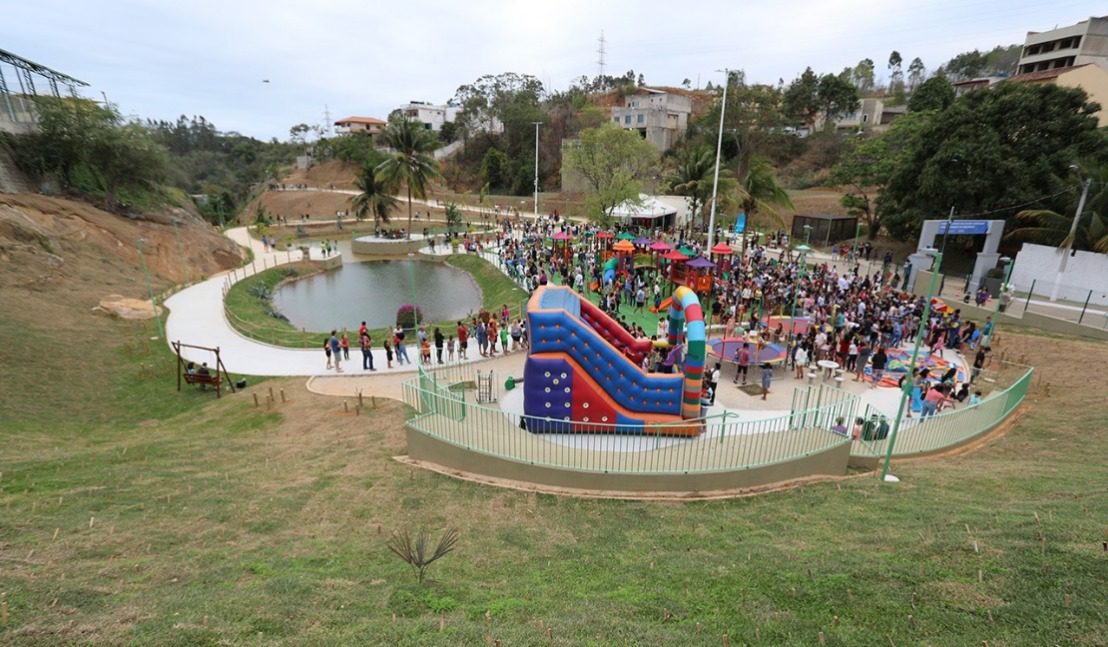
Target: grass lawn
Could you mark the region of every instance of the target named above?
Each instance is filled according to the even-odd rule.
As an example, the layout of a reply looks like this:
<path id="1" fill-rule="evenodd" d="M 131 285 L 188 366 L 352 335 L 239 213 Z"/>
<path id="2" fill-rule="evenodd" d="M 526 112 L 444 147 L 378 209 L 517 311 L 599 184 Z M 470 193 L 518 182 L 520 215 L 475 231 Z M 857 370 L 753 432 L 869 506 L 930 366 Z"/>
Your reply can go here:
<path id="1" fill-rule="evenodd" d="M 3 644 L 288 645 L 343 644 L 440 645 L 669 645 L 758 645 L 1104 645 L 1108 627 L 1104 597 L 1106 464 L 1102 459 L 1108 413 L 1101 405 L 1108 345 L 1005 334 L 1006 343 L 1040 367 L 1043 383 L 1032 392 L 1028 413 L 1008 434 L 970 455 L 894 466 L 903 483 L 886 486 L 867 476 L 737 500 L 683 504 L 569 499 L 488 488 L 409 468 L 390 460 L 405 451 L 402 404 L 385 401 L 364 416 L 345 413 L 340 400 L 310 394 L 298 380 L 273 380 L 219 400 L 195 389 L 175 390 L 171 357 L 146 324 L 103 320 L 85 324 L 80 358 L 37 354 L 57 332 L 0 316 L 0 347 L 19 370 L 0 373 L 0 597 L 0 640 Z M 384 546 L 391 531 L 448 528 L 462 532 L 457 549 L 430 569 L 431 582 L 422 585 Z M 251 390 L 264 397 L 267 388 L 286 390 L 288 403 L 254 409 Z M 1076 375 L 1078 363 L 1097 372 Z"/>
<path id="2" fill-rule="evenodd" d="M 330 331 L 301 331 L 288 322 L 274 317 L 268 313 L 269 303 L 258 298 L 252 292 L 255 285 L 261 284 L 271 291 L 279 283 L 289 277 L 290 268 L 302 275 L 315 268 L 309 263 L 298 263 L 291 266 L 282 266 L 260 272 L 256 276 L 237 282 L 229 291 L 225 300 L 226 307 L 230 315 L 228 319 L 236 330 L 248 337 L 276 345 L 299 348 L 316 348 Z M 483 307 L 498 313 L 503 303 L 507 303 L 513 313 L 518 311 L 527 294 L 505 275 L 481 257 L 475 255 L 457 254 L 447 258 L 446 263 L 470 273 L 474 278 L 483 295 Z M 377 340 L 385 338 L 387 331 L 383 328 L 370 331 L 371 337 Z M 437 325 L 453 329 L 453 322 L 433 322 L 428 325 L 432 327 Z M 356 346 L 356 339 L 351 338 L 351 344 Z"/>

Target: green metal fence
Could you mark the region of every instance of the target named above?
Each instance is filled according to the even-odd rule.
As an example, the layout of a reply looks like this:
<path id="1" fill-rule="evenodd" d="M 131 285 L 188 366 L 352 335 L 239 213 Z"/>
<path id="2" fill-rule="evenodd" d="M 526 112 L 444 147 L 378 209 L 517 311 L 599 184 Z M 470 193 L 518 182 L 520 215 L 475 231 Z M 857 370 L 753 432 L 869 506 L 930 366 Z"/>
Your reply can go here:
<path id="1" fill-rule="evenodd" d="M 628 434 L 619 425 L 590 423 L 574 425 L 584 433 L 530 433 L 524 427 L 542 420 L 551 424 L 565 423 L 558 419 L 529 417 L 494 406 L 486 406 L 467 400 L 468 379 L 448 385 L 426 372 L 416 378 L 403 383 L 403 398 L 411 410 L 408 425 L 416 431 L 467 450 L 526 464 L 589 472 L 639 474 L 688 474 L 741 470 L 787 462 L 848 444 L 849 437 L 830 430 L 837 418 L 852 419 L 859 409 L 859 398 L 842 390 L 815 386 L 821 405 L 780 415 L 757 418 L 753 413 L 741 416 L 731 413 L 702 418 L 703 433 L 694 438 L 678 436 L 689 424 L 649 425 L 646 434 Z"/>
<path id="2" fill-rule="evenodd" d="M 893 457 L 903 457 L 931 453 L 965 442 L 991 429 L 1003 420 L 1024 400 L 1035 369 L 1008 363 L 997 371 L 984 373 L 980 380 L 999 380 L 1017 370 L 1019 374 L 1007 387 L 993 389 L 976 405 L 963 404 L 957 408 L 923 418 L 917 415 L 903 421 L 894 446 Z M 852 443 L 851 456 L 878 457 L 885 455 L 889 439 L 886 434 L 894 416 L 886 416 L 867 405 L 862 416 L 864 423 L 862 438 Z"/>

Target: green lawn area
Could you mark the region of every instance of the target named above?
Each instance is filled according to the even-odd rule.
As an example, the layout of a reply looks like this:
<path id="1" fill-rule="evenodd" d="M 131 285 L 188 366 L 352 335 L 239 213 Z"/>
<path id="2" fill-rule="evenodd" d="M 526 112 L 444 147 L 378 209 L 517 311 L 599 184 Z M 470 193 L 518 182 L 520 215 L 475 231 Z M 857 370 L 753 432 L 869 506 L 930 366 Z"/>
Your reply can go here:
<path id="1" fill-rule="evenodd" d="M 637 502 L 562 498 L 477 485 L 400 465 L 391 458 L 405 452 L 404 406 L 388 400 L 356 417 L 339 400 L 310 394 L 301 380 L 273 380 L 219 400 L 192 387 L 176 392 L 172 354 L 152 334 L 153 324 L 98 318 L 57 298 L 49 311 L 35 312 L 24 301 L 0 316 L 0 443 L 0 644 L 285 645 L 721 645 L 726 634 L 731 645 L 1104 645 L 1108 629 L 1105 601 L 1107 465 L 1103 458 L 1108 411 L 1101 405 L 1108 345 L 1005 332 L 1005 347 L 1026 354 L 1043 376 L 1029 398 L 1027 413 L 1006 435 L 967 455 L 894 465 L 901 484 L 881 484 L 871 474 L 740 499 L 709 502 Z M 462 533 L 455 551 L 431 567 L 424 586 L 384 545 L 392 531 L 450 528 Z M 80 353 L 39 352 L 79 335 Z M 289 402 L 266 408 L 267 389 L 285 389 Z M 512 293 L 485 294 L 496 304 Z"/>
<path id="2" fill-rule="evenodd" d="M 298 348 L 314 348 L 320 345 L 328 331 L 301 331 L 288 322 L 271 316 L 268 302 L 255 296 L 256 285 L 261 285 L 271 292 L 281 281 L 291 276 L 290 271 L 302 275 L 316 270 L 310 263 L 297 263 L 263 271 L 232 286 L 225 299 L 228 319 L 236 330 L 248 337 L 275 345 Z M 483 293 L 483 307 L 498 313 L 503 303 L 507 303 L 513 313 L 518 311 L 527 294 L 494 266 L 477 255 L 458 254 L 447 258 L 446 263 L 470 273 Z M 373 339 L 383 339 L 388 331 L 383 328 L 370 331 Z M 430 326 L 452 327 L 453 322 L 429 322 Z M 355 344 L 356 340 L 352 338 L 350 343 Z"/>

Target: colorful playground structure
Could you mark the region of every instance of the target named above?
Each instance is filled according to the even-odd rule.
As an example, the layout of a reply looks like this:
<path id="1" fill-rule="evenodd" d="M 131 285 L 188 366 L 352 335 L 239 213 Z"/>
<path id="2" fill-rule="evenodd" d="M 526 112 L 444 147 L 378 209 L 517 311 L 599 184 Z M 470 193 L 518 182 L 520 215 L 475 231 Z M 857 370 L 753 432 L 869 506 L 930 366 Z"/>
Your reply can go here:
<path id="1" fill-rule="evenodd" d="M 685 360 L 674 367 L 675 373 L 655 373 L 640 368 L 647 354 L 653 349 L 652 341 L 636 339 L 598 307 L 568 287 L 540 286 L 527 303 L 527 318 L 532 341 L 524 372 L 524 409 L 528 431 L 539 433 L 615 433 L 696 436 L 702 432 L 700 401 L 706 350 L 706 330 L 699 300 L 692 290 L 681 285 L 675 290 L 669 312 L 669 346 L 685 343 Z"/>

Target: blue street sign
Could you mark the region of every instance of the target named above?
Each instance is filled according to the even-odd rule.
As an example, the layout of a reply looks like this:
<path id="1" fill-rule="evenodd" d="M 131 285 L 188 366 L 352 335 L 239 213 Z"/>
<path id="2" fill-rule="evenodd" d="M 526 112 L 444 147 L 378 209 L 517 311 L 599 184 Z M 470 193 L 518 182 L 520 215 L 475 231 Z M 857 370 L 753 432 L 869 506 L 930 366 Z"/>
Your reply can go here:
<path id="1" fill-rule="evenodd" d="M 949 234 L 950 235 L 980 235 L 988 233 L 988 221 L 982 220 L 954 220 L 940 223 L 938 231 L 939 235 Z"/>
<path id="2" fill-rule="evenodd" d="M 745 212 L 740 212 L 737 217 L 734 229 L 734 233 L 739 234 L 743 233 L 745 231 L 746 223 L 746 216 Z"/>

